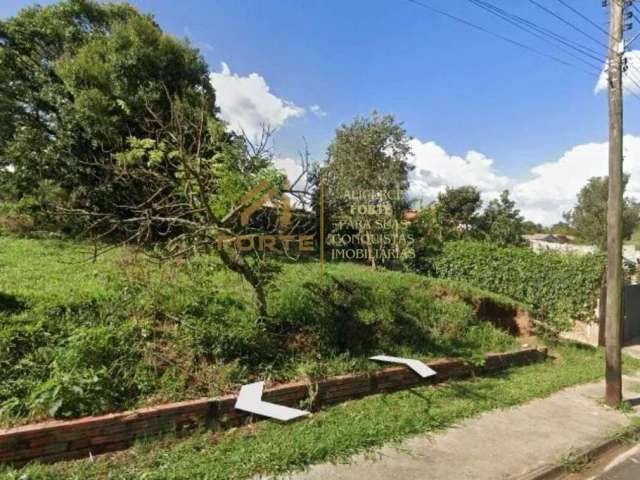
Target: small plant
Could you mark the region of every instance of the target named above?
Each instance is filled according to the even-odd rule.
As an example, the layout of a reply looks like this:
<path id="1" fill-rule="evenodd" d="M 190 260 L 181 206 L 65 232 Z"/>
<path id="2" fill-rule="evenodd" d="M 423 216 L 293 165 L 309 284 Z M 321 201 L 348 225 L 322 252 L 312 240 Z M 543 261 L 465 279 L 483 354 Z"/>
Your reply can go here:
<path id="1" fill-rule="evenodd" d="M 572 449 L 560 456 L 559 462 L 567 472 L 576 473 L 584 469 L 589 463 L 589 456 L 574 449 Z"/>
<path id="2" fill-rule="evenodd" d="M 621 428 L 615 430 L 610 434 L 610 438 L 615 440 L 621 443 L 628 444 L 636 444 L 640 439 L 640 416 L 632 416 L 630 424 Z"/>
<path id="3" fill-rule="evenodd" d="M 105 394 L 101 386 L 101 379 L 105 374 L 105 369 L 95 372 L 85 370 L 81 371 L 62 372 L 54 365 L 54 372 L 49 379 L 33 391 L 27 403 L 31 411 L 35 414 L 46 414 L 55 418 L 65 418 L 88 414 L 101 411 L 106 407 Z"/>
<path id="4" fill-rule="evenodd" d="M 633 413 L 634 411 L 633 407 L 629 401 L 624 400 L 618 405 L 618 409 L 622 412 L 628 414 Z"/>

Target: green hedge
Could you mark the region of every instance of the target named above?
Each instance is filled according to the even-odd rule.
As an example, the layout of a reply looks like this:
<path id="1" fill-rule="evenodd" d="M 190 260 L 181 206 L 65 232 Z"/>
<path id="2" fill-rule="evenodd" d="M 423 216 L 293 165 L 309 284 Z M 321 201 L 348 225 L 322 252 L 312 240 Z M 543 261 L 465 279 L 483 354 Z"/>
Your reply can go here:
<path id="1" fill-rule="evenodd" d="M 440 277 L 466 281 L 481 288 L 502 294 L 527 304 L 536 318 L 557 329 L 567 327 L 570 320 L 594 320 L 597 299 L 600 283 L 605 271 L 605 258 L 601 255 L 579 255 L 554 252 L 535 253 L 531 249 L 522 247 L 501 247 L 488 243 L 460 241 L 446 243 L 441 254 L 435 259 L 435 273 Z"/>

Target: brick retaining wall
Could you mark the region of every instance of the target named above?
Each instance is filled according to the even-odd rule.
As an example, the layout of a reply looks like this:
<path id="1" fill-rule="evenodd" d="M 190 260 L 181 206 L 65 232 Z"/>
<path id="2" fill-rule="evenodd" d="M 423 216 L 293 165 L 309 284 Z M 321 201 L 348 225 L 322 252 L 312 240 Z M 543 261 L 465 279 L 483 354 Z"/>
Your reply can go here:
<path id="1" fill-rule="evenodd" d="M 20 466 L 34 459 L 46 462 L 85 457 L 128 448 L 135 440 L 164 433 L 188 431 L 198 426 L 205 426 L 216 429 L 223 429 L 260 419 L 234 409 L 236 398 L 234 394 L 220 397 L 206 398 L 160 405 L 131 411 L 64 421 L 53 421 L 0 430 L 0 463 L 9 463 Z M 476 368 L 461 361 L 439 360 L 428 364 L 438 375 L 423 380 L 405 366 L 385 368 L 371 373 L 338 376 L 316 382 L 303 381 L 281 385 L 264 390 L 263 400 L 299 408 L 301 402 L 311 402 L 312 409 L 378 393 L 401 390 L 416 386 L 439 383 L 451 378 L 460 377 L 543 360 L 547 354 L 546 349 L 524 349 L 519 351 L 487 355 L 485 365 Z"/>

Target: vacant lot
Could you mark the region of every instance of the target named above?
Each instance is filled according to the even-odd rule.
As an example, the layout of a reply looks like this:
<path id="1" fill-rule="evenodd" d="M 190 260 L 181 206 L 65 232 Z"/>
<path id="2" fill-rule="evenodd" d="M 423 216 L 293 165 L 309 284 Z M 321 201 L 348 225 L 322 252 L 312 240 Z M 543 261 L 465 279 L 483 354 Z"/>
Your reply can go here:
<path id="1" fill-rule="evenodd" d="M 28 239 L 5 236 L 0 238 L 0 407 L 4 424 L 52 417 L 63 418 L 123 409 L 150 403 L 235 391 L 241 383 L 257 378 L 278 381 L 304 377 L 317 377 L 377 367 L 366 359 L 368 355 L 381 353 L 427 357 L 460 357 L 475 361 L 485 352 L 511 349 L 516 339 L 487 321 L 487 316 L 511 316 L 518 306 L 511 300 L 457 283 L 433 280 L 415 274 L 379 271 L 374 273 L 365 267 L 347 264 L 331 266 L 323 278 L 316 263 L 279 263 L 268 291 L 269 317 L 257 316 L 250 286 L 221 266 L 214 258 L 200 257 L 188 262 L 153 264 L 146 258 L 121 248 L 94 259 L 90 245 L 51 239 Z"/>

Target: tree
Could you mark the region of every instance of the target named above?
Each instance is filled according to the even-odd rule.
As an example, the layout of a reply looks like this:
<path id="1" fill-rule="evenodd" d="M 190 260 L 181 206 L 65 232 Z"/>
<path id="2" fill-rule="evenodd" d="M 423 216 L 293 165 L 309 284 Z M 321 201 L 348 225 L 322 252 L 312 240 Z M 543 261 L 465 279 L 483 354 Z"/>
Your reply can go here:
<path id="1" fill-rule="evenodd" d="M 0 185 L 17 200 L 40 199 L 40 207 L 54 203 L 52 211 L 96 240 L 105 238 L 122 240 L 162 259 L 216 252 L 225 266 L 238 273 L 254 288 L 259 315 L 267 316 L 264 287 L 272 272 L 272 264 L 252 251 L 240 251 L 220 239 L 239 233 L 234 216 L 229 217 L 243 193 L 264 181 L 270 188 L 280 188 L 285 175 L 272 168 L 272 158 L 267 148 L 270 132 L 266 129 L 262 139 L 255 144 L 230 132 L 217 115 L 214 93 L 208 78 L 208 67 L 195 48 L 164 33 L 152 19 L 126 4 L 99 3 L 89 0 L 65 0 L 51 6 L 25 8 L 16 17 L 0 22 L 0 119 L 11 119 L 10 126 L 0 124 Z M 252 224 L 242 230 L 252 231 Z"/>
<path id="2" fill-rule="evenodd" d="M 369 117 L 357 117 L 349 125 L 343 125 L 337 129 L 335 138 L 328 148 L 328 157 L 327 166 L 322 170 L 327 192 L 325 205 L 328 216 L 335 215 L 348 206 L 350 194 L 354 192 L 367 192 L 380 195 L 393 194 L 386 198 L 370 199 L 371 204 L 389 205 L 394 218 L 399 221 L 406 204 L 405 195 L 409 185 L 408 175 L 413 167 L 407 161 L 410 153 L 409 138 L 401 124 L 397 123 L 392 115 L 380 115 L 375 112 Z M 372 218 L 368 225 L 361 224 L 358 229 L 360 234 L 372 236 L 386 229 L 372 226 L 377 221 Z M 364 241 L 369 254 L 370 265 L 375 266 L 375 260 L 372 254 L 374 245 L 371 241 Z M 383 223 L 385 219 L 379 218 L 377 223 Z"/>
<path id="3" fill-rule="evenodd" d="M 450 233 L 453 238 L 460 238 L 465 232 L 469 233 L 477 224 L 478 216 L 478 212 L 482 206 L 482 202 L 479 190 L 473 186 L 469 185 L 456 188 L 447 187 L 445 191 L 438 194 L 438 198 L 437 202 L 439 206 L 443 224 Z"/>
<path id="4" fill-rule="evenodd" d="M 228 131 L 225 124 L 209 112 L 208 100 L 203 91 L 194 91 L 185 99 L 177 96 L 170 100 L 172 114 L 167 121 L 152 111 L 147 112 L 148 136 L 130 137 L 128 148 L 117 154 L 110 174 L 122 181 L 124 186 L 140 186 L 134 195 L 117 205 L 117 211 L 98 212 L 79 209 L 70 210 L 68 214 L 84 216 L 90 220 L 90 229 L 98 232 L 122 231 L 128 244 L 137 244 L 161 260 L 205 254 L 216 254 L 227 268 L 241 275 L 253 287 L 259 316 L 268 316 L 265 286 L 277 269 L 272 261 L 262 255 L 252 246 L 246 249 L 239 246 L 239 238 L 252 239 L 258 234 L 262 234 L 265 222 L 260 222 L 256 229 L 252 224 L 244 225 L 238 221 L 239 213 L 245 205 L 240 199 L 248 191 L 264 182 L 265 190 L 280 189 L 285 175 L 272 167 L 272 156 L 267 148 L 269 137 L 266 133 L 259 144 L 254 145 Z M 279 201 L 273 197 L 272 204 Z"/>
<path id="5" fill-rule="evenodd" d="M 391 191 L 398 190 L 405 193 L 408 188 L 408 174 L 413 167 L 406 161 L 410 152 L 409 138 L 401 124 L 397 123 L 392 115 L 380 115 L 375 112 L 369 117 L 357 117 L 351 124 L 343 125 L 336 130 L 335 138 L 328 148 L 328 160 L 325 172 L 327 187 L 338 193 L 350 191 L 356 189 L 374 191 Z"/>
<path id="6" fill-rule="evenodd" d="M 210 115 L 215 115 L 214 94 L 208 78 L 208 67 L 195 48 L 164 33 L 150 16 L 141 14 L 128 4 L 104 4 L 88 0 L 65 0 L 50 6 L 35 6 L 21 10 L 18 15 L 0 23 L 0 63 L 3 67 L 0 74 L 0 168 L 11 166 L 12 173 L 3 175 L 17 199 L 36 194 L 44 185 L 64 191 L 66 206 L 101 212 L 114 211 L 114 205 L 136 198 L 145 199 L 144 185 L 127 183 L 112 175 L 116 155 L 128 149 L 130 137 L 150 136 L 147 112 L 151 111 L 166 123 L 171 115 L 171 101 L 176 95 L 186 100 L 191 92 L 201 92 Z"/>
<path id="7" fill-rule="evenodd" d="M 542 224 L 536 223 L 530 220 L 525 220 L 523 223 L 523 234 L 529 235 L 544 232 L 545 228 Z"/>
<path id="8" fill-rule="evenodd" d="M 570 211 L 564 214 L 566 220 L 582 241 L 594 244 L 604 250 L 607 243 L 607 211 L 608 189 L 608 177 L 591 177 L 578 193 L 576 206 Z M 629 238 L 638 222 L 639 218 L 637 205 L 626 197 L 623 201 L 623 223 L 622 230 L 624 239 Z M 623 192 L 629 180 L 629 175 L 624 175 L 623 182 Z"/>
<path id="9" fill-rule="evenodd" d="M 519 210 L 515 208 L 515 202 L 510 199 L 508 190 L 504 190 L 498 199 L 490 201 L 482 215 L 480 220 L 481 228 L 486 235 L 488 240 L 502 245 L 520 245 L 524 243 L 523 235 L 524 229 L 524 220 Z"/>
<path id="10" fill-rule="evenodd" d="M 559 235 L 576 236 L 576 232 L 570 226 L 567 221 L 561 221 L 557 222 L 547 229 L 548 233 Z M 564 218 L 566 219 L 566 213 Z"/>
<path id="11" fill-rule="evenodd" d="M 409 224 L 408 230 L 414 240 L 414 256 L 407 261 L 411 269 L 425 274 L 432 275 L 435 273 L 434 262 L 435 258 L 442 252 L 443 243 L 446 239 L 448 235 L 444 226 L 442 206 L 437 201 L 432 204 L 419 210 L 416 219 Z"/>

